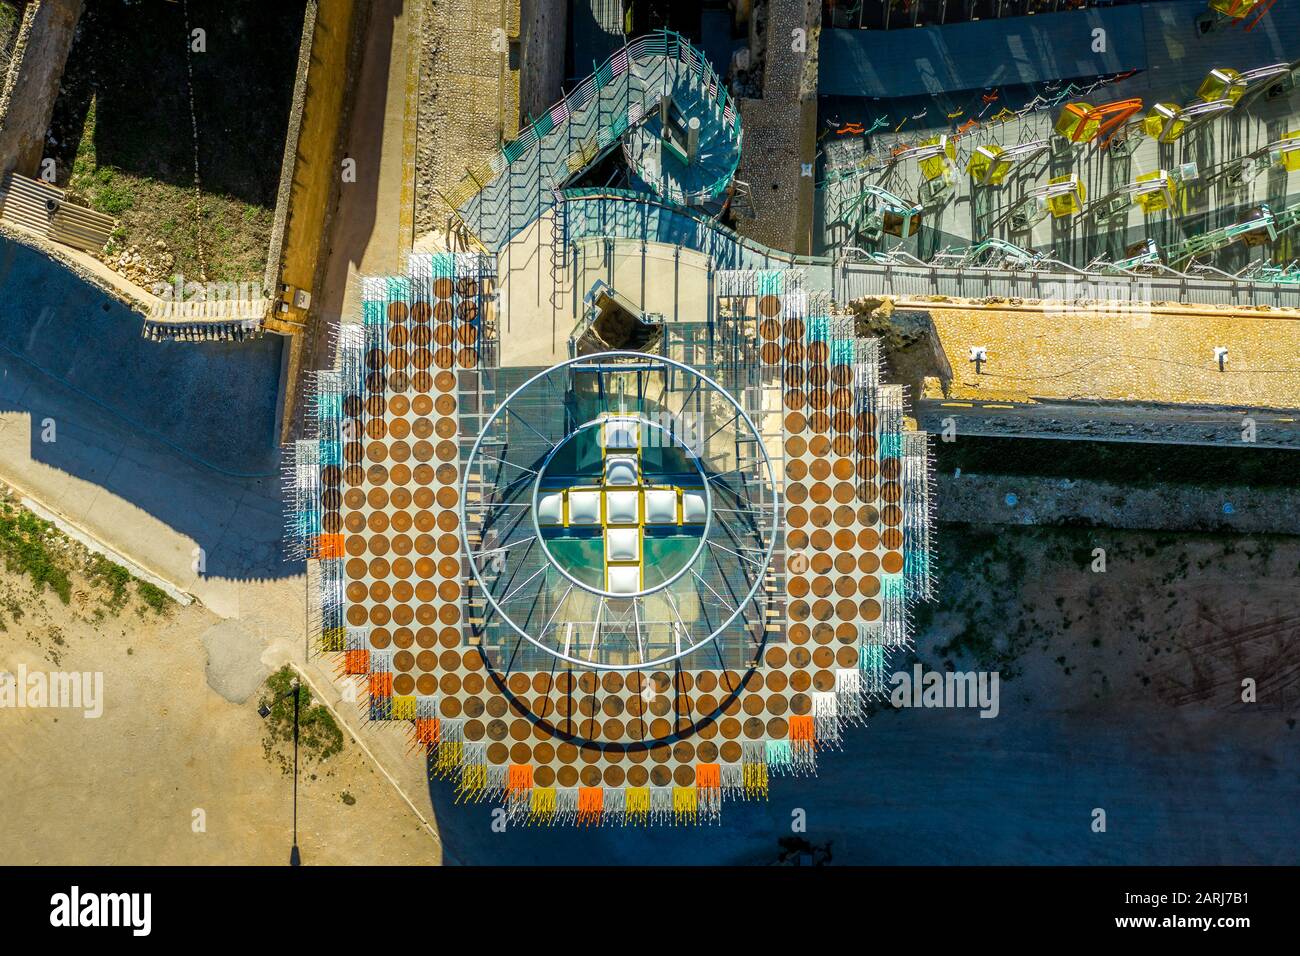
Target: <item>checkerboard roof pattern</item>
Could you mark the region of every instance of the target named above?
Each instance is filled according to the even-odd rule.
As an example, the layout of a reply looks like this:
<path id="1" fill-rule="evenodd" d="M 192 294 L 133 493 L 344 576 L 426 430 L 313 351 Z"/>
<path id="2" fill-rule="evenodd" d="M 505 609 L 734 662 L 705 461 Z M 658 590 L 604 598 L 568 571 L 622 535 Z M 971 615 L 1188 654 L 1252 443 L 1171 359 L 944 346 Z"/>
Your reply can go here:
<path id="1" fill-rule="evenodd" d="M 681 617 L 707 616 L 744 599 L 744 610 L 712 640 L 671 663 L 610 670 L 558 658 L 523 640 L 486 599 L 491 555 L 515 541 L 488 523 L 488 502 L 529 513 L 536 468 L 552 439 L 494 414 L 519 378 L 493 366 L 493 265 L 487 256 L 413 256 L 408 276 L 365 282 L 363 322 L 340 334 L 338 367 L 317 381 L 316 438 L 299 443 L 287 476 L 291 534 L 309 558 L 318 598 L 315 625 L 321 651 L 337 655 L 340 673 L 361 683 L 371 719 L 404 725 L 426 755 L 431 773 L 452 777 L 464 799 L 501 801 L 515 820 L 541 823 L 692 822 L 717 819 L 725 799 L 766 795 L 771 775 L 814 771 L 819 752 L 838 745 L 847 726 L 861 721 L 866 698 L 882 693 L 889 655 L 908 644 L 907 605 L 931 595 L 927 438 L 904 427 L 902 390 L 881 383 L 875 342 L 854 337 L 851 321 L 834 315 L 827 300 L 803 291 L 798 272 L 719 272 L 716 325 L 669 335 L 669 351 L 686 369 L 698 368 L 746 412 L 751 450 L 704 462 L 712 475 L 728 464 L 752 487 L 764 459 L 772 466 L 773 550 L 753 569 L 742 550 L 716 564 Z M 758 575 L 753 597 L 728 594 L 725 572 Z M 557 611 L 557 594 L 539 590 L 532 601 L 544 617 Z M 590 393 L 574 369 L 567 408 Z M 523 494 L 501 473 L 518 471 Z"/>

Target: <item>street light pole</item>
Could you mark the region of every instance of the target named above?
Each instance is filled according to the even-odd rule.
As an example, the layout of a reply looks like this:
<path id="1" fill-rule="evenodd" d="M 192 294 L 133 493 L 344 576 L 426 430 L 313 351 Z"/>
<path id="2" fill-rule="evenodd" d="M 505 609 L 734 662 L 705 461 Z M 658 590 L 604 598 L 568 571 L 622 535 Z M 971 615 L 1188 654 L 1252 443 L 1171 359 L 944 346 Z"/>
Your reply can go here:
<path id="1" fill-rule="evenodd" d="M 300 685 L 296 677 L 293 683 L 294 720 L 293 730 L 294 752 L 293 801 L 293 841 L 291 851 L 290 866 L 298 866 L 302 863 L 297 840 L 297 806 L 298 772 L 299 728 L 299 715 Z"/>
<path id="2" fill-rule="evenodd" d="M 296 676 L 291 683 L 291 689 L 288 694 L 280 695 L 271 704 L 261 703 L 258 708 L 259 716 L 264 720 L 270 716 L 274 707 L 284 700 L 289 694 L 293 694 L 293 734 L 294 756 L 293 779 L 293 832 L 290 862 L 290 866 L 299 866 L 302 862 L 297 840 L 297 802 L 299 751 L 299 728 L 301 684 Z"/>

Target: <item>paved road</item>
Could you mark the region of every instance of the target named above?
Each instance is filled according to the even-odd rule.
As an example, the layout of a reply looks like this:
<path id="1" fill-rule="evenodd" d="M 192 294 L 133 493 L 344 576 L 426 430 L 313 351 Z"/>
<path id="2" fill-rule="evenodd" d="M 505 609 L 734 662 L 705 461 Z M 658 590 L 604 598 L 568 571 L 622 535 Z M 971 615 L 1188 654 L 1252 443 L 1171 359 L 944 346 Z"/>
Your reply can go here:
<path id="1" fill-rule="evenodd" d="M 332 366 L 331 332 L 341 320 L 357 318 L 360 308 L 360 279 L 367 275 L 388 275 L 404 271 L 404 256 L 411 246 L 410 185 L 411 167 L 406 155 L 414 148 L 414 103 L 408 112 L 408 97 L 412 95 L 407 47 L 412 18 L 419 15 L 400 0 L 376 0 L 372 8 L 344 155 L 356 160 L 356 182 L 343 184 L 327 254 L 328 259 L 303 366 L 313 370 Z"/>

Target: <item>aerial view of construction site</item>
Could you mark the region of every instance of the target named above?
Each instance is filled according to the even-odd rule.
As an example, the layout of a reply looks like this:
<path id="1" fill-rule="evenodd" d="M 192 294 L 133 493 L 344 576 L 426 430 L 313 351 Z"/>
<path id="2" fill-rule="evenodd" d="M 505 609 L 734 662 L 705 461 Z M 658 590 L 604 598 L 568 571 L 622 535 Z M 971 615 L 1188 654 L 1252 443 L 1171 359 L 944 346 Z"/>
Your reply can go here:
<path id="1" fill-rule="evenodd" d="M 738 866 L 1279 867 L 1300 857 L 1300 0 L 0 0 L 0 792 L 0 863 L 10 867 L 710 865 Z"/>

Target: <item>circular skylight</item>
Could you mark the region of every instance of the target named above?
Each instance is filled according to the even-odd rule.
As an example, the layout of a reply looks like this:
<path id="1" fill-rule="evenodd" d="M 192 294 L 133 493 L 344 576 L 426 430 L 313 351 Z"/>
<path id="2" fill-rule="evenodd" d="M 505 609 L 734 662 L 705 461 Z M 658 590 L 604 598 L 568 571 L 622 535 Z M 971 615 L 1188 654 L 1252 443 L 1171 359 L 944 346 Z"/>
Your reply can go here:
<path id="1" fill-rule="evenodd" d="M 614 352 L 573 359 L 532 376 L 495 408 L 471 450 L 462 487 L 462 534 L 477 589 L 485 597 L 484 618 L 504 624 L 505 639 L 523 640 L 559 659 L 586 667 L 628 669 L 673 661 L 700 650 L 737 619 L 763 621 L 754 608 L 775 545 L 776 485 L 767 451 L 746 410 L 713 380 L 683 363 L 642 353 Z"/>

